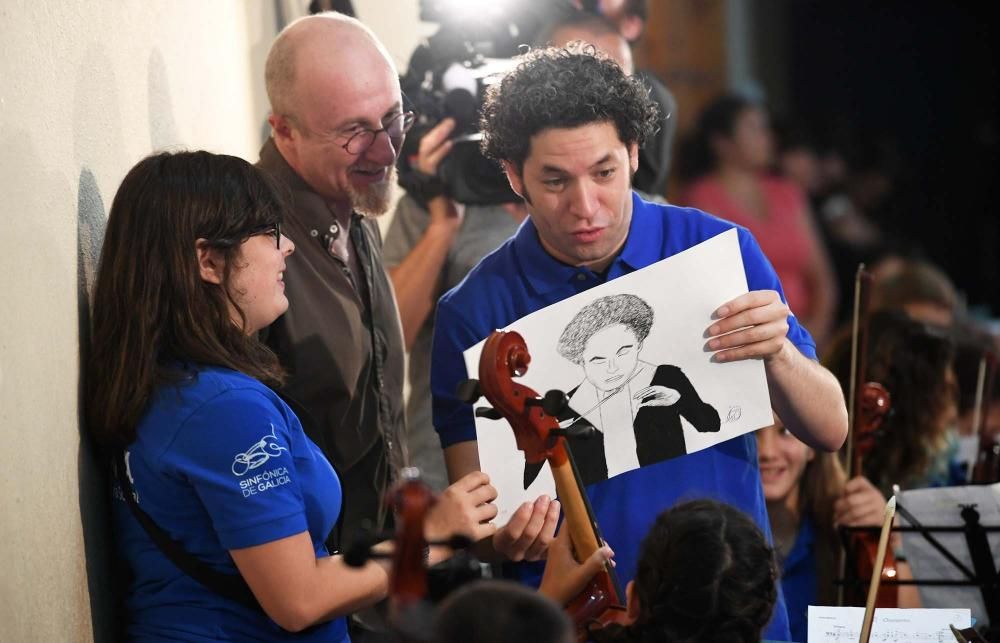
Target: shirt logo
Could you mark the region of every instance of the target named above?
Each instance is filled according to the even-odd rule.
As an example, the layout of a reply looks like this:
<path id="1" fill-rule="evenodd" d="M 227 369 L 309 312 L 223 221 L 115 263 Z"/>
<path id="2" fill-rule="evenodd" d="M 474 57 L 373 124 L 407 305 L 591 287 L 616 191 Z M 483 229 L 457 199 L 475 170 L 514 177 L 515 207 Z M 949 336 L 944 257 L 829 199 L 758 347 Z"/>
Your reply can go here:
<path id="1" fill-rule="evenodd" d="M 246 452 L 237 454 L 231 467 L 232 473 L 236 476 L 243 476 L 249 471 L 264 465 L 270 458 L 279 456 L 282 451 L 287 451 L 287 449 L 278 444 L 274 426 L 272 422 L 271 427 L 271 433 L 265 436 L 251 447 Z"/>

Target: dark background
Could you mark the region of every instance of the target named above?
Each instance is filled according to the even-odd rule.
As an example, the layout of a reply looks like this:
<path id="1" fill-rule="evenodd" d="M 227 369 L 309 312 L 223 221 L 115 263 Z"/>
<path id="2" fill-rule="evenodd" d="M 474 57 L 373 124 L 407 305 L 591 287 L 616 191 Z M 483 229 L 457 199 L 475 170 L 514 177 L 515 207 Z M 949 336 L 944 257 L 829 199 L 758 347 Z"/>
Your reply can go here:
<path id="1" fill-rule="evenodd" d="M 994 316 L 1000 313 L 1000 266 L 997 259 L 1000 234 L 996 213 L 997 143 L 998 131 L 997 22 L 989 3 L 913 2 L 840 2 L 793 1 L 786 4 L 788 108 L 828 139 L 850 144 L 857 160 L 883 163 L 895 177 L 893 192 L 877 214 L 879 223 L 895 242 L 915 248 L 950 274 L 976 314 Z"/>

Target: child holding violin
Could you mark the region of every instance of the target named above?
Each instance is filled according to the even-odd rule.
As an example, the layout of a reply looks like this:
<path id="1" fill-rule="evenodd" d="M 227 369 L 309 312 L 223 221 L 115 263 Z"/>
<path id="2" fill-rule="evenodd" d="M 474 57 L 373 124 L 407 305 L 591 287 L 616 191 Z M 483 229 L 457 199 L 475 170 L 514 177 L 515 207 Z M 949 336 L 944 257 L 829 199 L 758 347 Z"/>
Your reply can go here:
<path id="1" fill-rule="evenodd" d="M 957 460 L 957 440 L 952 430 L 957 420 L 957 383 L 953 366 L 954 346 L 948 331 L 913 319 L 901 311 L 882 310 L 871 313 L 869 320 L 868 353 L 863 358 L 867 381 L 880 383 L 890 394 L 890 410 L 882 420 L 863 462 L 862 474 L 888 498 L 894 485 L 907 489 L 964 484 L 964 474 Z M 835 338 L 823 362 L 838 378 L 844 391 L 849 391 L 851 335 L 845 332 Z"/>
<path id="2" fill-rule="evenodd" d="M 838 568 L 842 547 L 837 526 L 872 526 L 882 524 L 886 499 L 863 475 L 848 481 L 836 453 L 817 452 L 791 434 L 775 414 L 775 423 L 756 432 L 760 470 L 783 592 L 787 605 L 792 640 L 805 642 L 807 634 L 807 609 L 809 605 L 836 605 Z M 908 577 L 909 571 L 896 569 L 901 577 Z"/>
<path id="3" fill-rule="evenodd" d="M 240 158 L 200 152 L 158 153 L 139 162 L 123 180 L 110 211 L 94 296 L 91 341 L 86 380 L 88 429 L 116 458 L 116 479 L 112 509 L 116 545 L 132 574 L 125 599 L 127 618 L 122 639 L 141 641 L 349 641 L 346 615 L 386 597 L 388 579 L 387 562 L 369 562 L 356 570 L 325 548 L 344 502 L 338 476 L 316 445 L 306 436 L 295 413 L 275 392 L 284 375 L 277 358 L 256 336 L 289 307 L 284 288 L 285 260 L 296 248 L 281 232 L 285 204 L 267 177 Z M 446 491 L 424 527 L 428 538 L 435 541 L 459 531 L 475 539 L 491 535 L 494 491 L 484 474 L 465 477 Z M 431 563 L 447 558 L 448 552 L 433 547 L 428 555 Z"/>

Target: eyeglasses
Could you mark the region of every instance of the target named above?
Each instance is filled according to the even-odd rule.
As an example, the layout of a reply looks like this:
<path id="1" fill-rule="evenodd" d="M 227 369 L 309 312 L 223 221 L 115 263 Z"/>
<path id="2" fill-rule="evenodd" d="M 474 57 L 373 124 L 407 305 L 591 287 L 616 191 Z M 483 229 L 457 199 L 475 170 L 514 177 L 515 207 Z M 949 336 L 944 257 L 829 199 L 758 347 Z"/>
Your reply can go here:
<path id="1" fill-rule="evenodd" d="M 251 237 L 263 235 L 273 235 L 275 239 L 277 249 L 281 249 L 280 243 L 281 237 L 281 224 L 278 222 L 263 225 L 255 228 L 239 238 L 223 238 L 215 240 L 212 244 L 218 247 L 229 248 L 240 244 Z"/>
<path id="2" fill-rule="evenodd" d="M 273 235 L 276 242 L 276 248 L 280 250 L 281 248 L 280 244 L 281 238 L 281 226 L 280 222 L 275 222 L 261 227 L 251 231 L 247 238 L 262 235 Z"/>
<path id="3" fill-rule="evenodd" d="M 365 152 L 373 144 L 379 133 L 385 132 L 394 148 L 398 153 L 403 136 L 414 126 L 415 114 L 412 110 L 395 114 L 379 129 L 363 128 L 353 134 L 342 147 L 349 153 L 353 155 L 359 155 Z"/>

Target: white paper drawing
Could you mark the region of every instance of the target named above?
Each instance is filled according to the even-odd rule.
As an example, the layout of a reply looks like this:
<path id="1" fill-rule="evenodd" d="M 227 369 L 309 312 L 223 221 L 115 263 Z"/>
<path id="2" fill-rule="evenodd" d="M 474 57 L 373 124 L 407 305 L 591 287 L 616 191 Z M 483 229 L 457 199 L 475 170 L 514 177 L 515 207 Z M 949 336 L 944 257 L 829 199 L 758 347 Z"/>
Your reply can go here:
<path id="1" fill-rule="evenodd" d="M 592 438 L 573 442 L 572 449 L 584 484 L 591 484 L 642 466 L 687 453 L 681 422 L 682 416 L 698 432 L 716 432 L 721 429 L 718 411 L 700 398 L 690 380 L 678 366 L 670 364 L 653 364 L 642 357 L 654 351 L 644 350 L 655 319 L 653 308 L 641 297 L 628 293 L 602 296 L 582 307 L 564 328 L 555 349 L 561 356 L 581 369 L 583 377 L 568 393 L 572 416 L 564 421 L 595 428 L 597 432 Z"/>
<path id="2" fill-rule="evenodd" d="M 571 411 L 561 418 L 561 425 L 585 424 L 597 430 L 592 438 L 571 440 L 571 449 L 586 485 L 670 458 L 697 451 L 771 424 L 772 418 L 764 369 L 760 359 L 717 364 L 706 347 L 705 329 L 712 323 L 712 313 L 722 304 L 748 291 L 736 230 L 730 230 L 676 255 L 535 312 L 504 328 L 522 334 L 533 359 L 527 373 L 517 380 L 541 394 L 556 388 L 569 394 Z M 554 482 L 547 466 L 526 476 L 523 456 L 506 421 L 476 418 L 480 464 L 499 492 L 497 524 L 503 524 L 521 503 L 542 494 L 555 495 Z M 477 377 L 482 341 L 463 354 L 470 377 Z"/>

